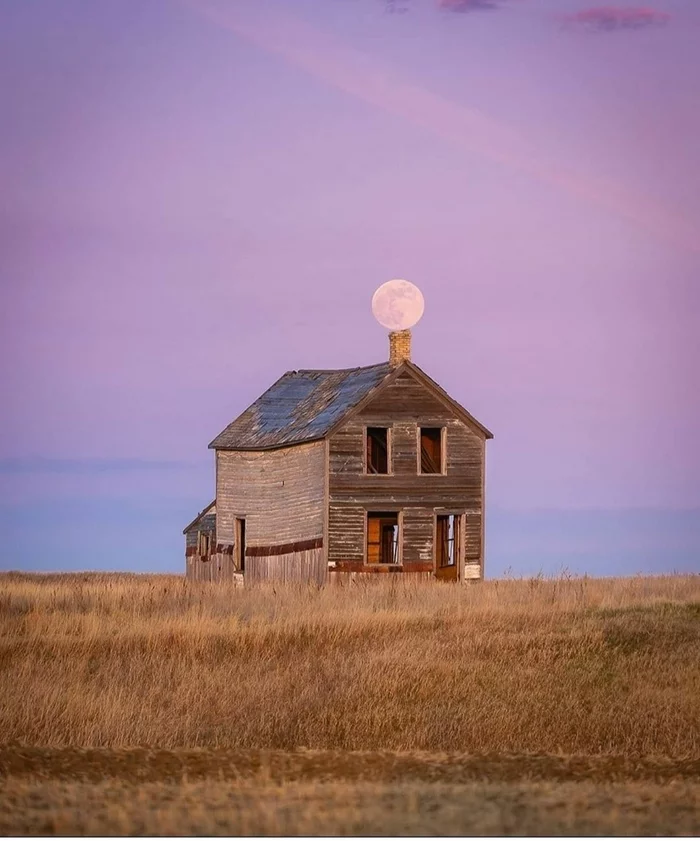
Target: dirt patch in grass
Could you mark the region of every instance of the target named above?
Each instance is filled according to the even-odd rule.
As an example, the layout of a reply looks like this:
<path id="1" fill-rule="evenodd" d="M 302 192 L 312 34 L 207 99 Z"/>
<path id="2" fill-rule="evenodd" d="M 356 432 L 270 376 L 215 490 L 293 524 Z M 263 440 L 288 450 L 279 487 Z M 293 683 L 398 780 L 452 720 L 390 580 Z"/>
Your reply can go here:
<path id="1" fill-rule="evenodd" d="M 43 748 L 4 747 L 0 749 L 0 778 L 27 776 L 38 779 L 101 781 L 110 776 L 126 782 L 176 782 L 209 778 L 223 780 L 263 779 L 276 782 L 335 781 L 419 782 L 442 783 L 541 781 L 566 782 L 583 780 L 599 783 L 624 782 L 666 782 L 684 780 L 700 784 L 700 760 L 677 760 L 662 758 L 610 756 L 476 755 L 376 752 L 239 750 L 223 749 L 188 750 Z"/>
<path id="2" fill-rule="evenodd" d="M 700 576 L 598 581 L 489 582 L 471 587 L 387 583 L 351 588 L 262 588 L 250 590 L 188 582 L 168 576 L 38 576 L 0 575 L 0 735 L 0 833 L 98 835 L 691 835 L 700 833 L 700 612 Z"/>
<path id="3" fill-rule="evenodd" d="M 692 835 L 700 833 L 700 786 L 687 783 L 629 783 L 475 782 L 466 784 L 401 782 L 285 783 L 252 783 L 215 780 L 174 783 L 127 783 L 114 779 L 95 784 L 57 781 L 36 782 L 22 777 L 4 782 L 0 810 L 1 834 L 120 835 L 304 835 L 308 836 L 361 835 L 397 836 L 402 835 Z"/>

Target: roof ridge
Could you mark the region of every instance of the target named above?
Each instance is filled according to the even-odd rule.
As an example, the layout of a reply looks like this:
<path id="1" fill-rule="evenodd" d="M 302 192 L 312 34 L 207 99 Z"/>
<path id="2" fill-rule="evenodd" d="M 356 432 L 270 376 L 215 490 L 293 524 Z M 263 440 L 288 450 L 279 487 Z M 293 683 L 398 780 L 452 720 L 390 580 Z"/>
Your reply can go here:
<path id="1" fill-rule="evenodd" d="M 364 366 L 357 366 L 349 368 L 339 368 L 327 369 L 317 368 L 292 370 L 287 372 L 291 374 L 296 373 L 347 373 L 362 370 L 367 370 L 373 368 L 377 368 L 385 366 L 389 366 L 389 362 L 382 362 Z"/>
<path id="2" fill-rule="evenodd" d="M 360 400 L 390 373 L 391 367 L 387 361 L 375 365 L 341 369 L 305 369 L 287 372 L 250 405 L 208 445 L 213 449 L 249 449 L 253 450 L 292 445 L 325 437 L 329 429 Z"/>
<path id="3" fill-rule="evenodd" d="M 216 505 L 216 497 L 210 504 L 200 511 L 194 519 L 187 525 L 183 531 L 183 534 L 187 533 L 187 531 L 201 519 L 208 514 L 211 508 Z M 215 514 L 210 516 L 216 516 Z"/>

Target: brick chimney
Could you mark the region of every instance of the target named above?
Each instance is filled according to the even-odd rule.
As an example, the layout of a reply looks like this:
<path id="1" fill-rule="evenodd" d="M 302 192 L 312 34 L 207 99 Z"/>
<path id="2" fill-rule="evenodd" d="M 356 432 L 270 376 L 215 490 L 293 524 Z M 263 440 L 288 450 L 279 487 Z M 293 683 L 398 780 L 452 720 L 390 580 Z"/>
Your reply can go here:
<path id="1" fill-rule="evenodd" d="M 404 361 L 410 361 L 411 357 L 411 331 L 407 329 L 404 330 L 394 331 L 389 334 L 389 343 L 390 349 L 389 362 L 392 367 L 396 367 Z"/>

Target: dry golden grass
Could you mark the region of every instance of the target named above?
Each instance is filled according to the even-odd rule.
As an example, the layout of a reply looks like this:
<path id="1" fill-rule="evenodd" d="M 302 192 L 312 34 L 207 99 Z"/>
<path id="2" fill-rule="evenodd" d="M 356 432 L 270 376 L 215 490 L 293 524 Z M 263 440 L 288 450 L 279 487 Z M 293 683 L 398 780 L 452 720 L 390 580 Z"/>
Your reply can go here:
<path id="1" fill-rule="evenodd" d="M 4 787 L 0 810 L 0 834 L 123 835 L 381 835 L 692 835 L 700 832 L 700 788 L 681 782 L 663 785 L 646 783 L 620 784 L 519 782 L 510 784 L 475 783 L 464 786 L 445 783 L 291 783 L 283 785 L 254 781 L 231 784 L 218 781 L 131 784 L 112 779 L 95 785 L 78 782 L 12 780 Z"/>
<path id="2" fill-rule="evenodd" d="M 127 746 L 363 750 L 650 755 L 683 758 L 700 757 L 700 575 L 611 580 L 501 581 L 463 587 L 398 581 L 339 588 L 237 589 L 223 585 L 193 584 L 176 577 L 112 575 L 36 576 L 9 574 L 0 579 L 1 739 L 15 745 L 120 747 Z"/>
<path id="3" fill-rule="evenodd" d="M 321 590 L 303 587 L 246 589 L 193 583 L 174 577 L 111 575 L 36 576 L 0 575 L 0 834 L 374 834 L 695 834 L 700 825 L 700 576 L 618 580 L 503 581 L 465 587 L 399 581 Z"/>

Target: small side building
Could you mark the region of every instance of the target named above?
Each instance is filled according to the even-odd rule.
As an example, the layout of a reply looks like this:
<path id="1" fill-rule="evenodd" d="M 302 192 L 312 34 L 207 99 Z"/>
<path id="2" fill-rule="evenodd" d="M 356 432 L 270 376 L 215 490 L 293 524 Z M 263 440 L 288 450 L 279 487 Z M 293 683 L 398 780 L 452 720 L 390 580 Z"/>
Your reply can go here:
<path id="1" fill-rule="evenodd" d="M 238 580 L 242 583 L 242 575 L 235 567 L 232 555 L 232 547 L 227 550 L 216 542 L 216 501 L 214 500 L 196 516 L 197 517 L 182 530 L 185 536 L 186 574 L 187 579 L 210 581 Z"/>
<path id="2" fill-rule="evenodd" d="M 324 583 L 383 573 L 464 582 L 484 578 L 485 452 L 492 433 L 410 359 L 410 331 L 390 333 L 390 361 L 353 369 L 288 371 L 211 442 L 216 462 L 216 500 L 187 527 L 187 577 L 200 580 L 241 579 L 251 583 L 268 580 Z"/>

